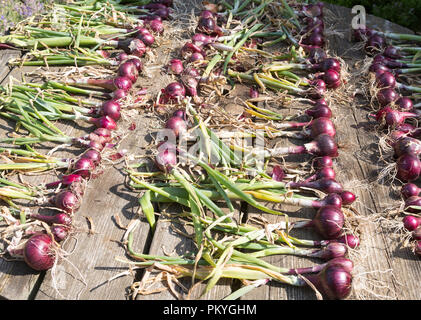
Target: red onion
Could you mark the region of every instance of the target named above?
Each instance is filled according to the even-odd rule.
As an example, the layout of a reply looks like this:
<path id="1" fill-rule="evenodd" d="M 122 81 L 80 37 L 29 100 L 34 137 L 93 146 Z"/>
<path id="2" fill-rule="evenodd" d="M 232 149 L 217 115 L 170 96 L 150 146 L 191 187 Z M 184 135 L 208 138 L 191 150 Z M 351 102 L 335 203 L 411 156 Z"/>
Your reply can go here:
<path id="1" fill-rule="evenodd" d="M 159 152 L 155 159 L 155 162 L 157 166 L 161 171 L 166 172 L 170 172 L 172 169 L 177 163 L 177 158 L 176 153 L 168 149 Z"/>
<path id="2" fill-rule="evenodd" d="M 421 172 L 421 163 L 418 157 L 418 156 L 411 154 L 403 154 L 398 158 L 397 163 L 397 178 L 405 182 L 413 181 L 417 179 L 418 179 L 419 176 Z"/>
<path id="3" fill-rule="evenodd" d="M 273 167 L 271 175 L 272 179 L 279 182 L 280 181 L 282 181 L 285 177 L 286 174 L 285 173 L 281 166 L 277 165 Z"/>
<path id="4" fill-rule="evenodd" d="M 154 11 L 153 10 L 153 14 L 157 16 L 162 18 L 163 19 L 168 19 L 170 14 L 170 12 L 169 8 L 165 7 L 166 8 L 161 8 Z"/>
<path id="5" fill-rule="evenodd" d="M 119 76 L 126 77 L 133 83 L 135 83 L 136 82 L 138 78 L 138 74 L 139 74 L 136 66 L 133 62 L 129 61 L 126 61 L 120 65 L 117 72 Z"/>
<path id="6" fill-rule="evenodd" d="M 326 83 L 321 79 L 316 79 L 311 81 L 308 83 L 312 86 L 311 87 L 308 91 L 308 93 L 309 97 L 315 99 L 319 99 L 323 97 L 326 92 Z"/>
<path id="7" fill-rule="evenodd" d="M 343 268 L 337 265 L 329 265 L 321 271 L 316 275 L 309 275 L 306 277 L 317 289 L 324 297 L 331 300 L 344 299 L 350 295 L 352 287 L 352 275 Z"/>
<path id="8" fill-rule="evenodd" d="M 413 231 L 418 228 L 421 224 L 421 218 L 414 216 L 408 215 L 403 218 L 403 223 L 405 228 L 409 231 Z"/>
<path id="9" fill-rule="evenodd" d="M 330 135 L 324 133 L 319 135 L 311 142 L 304 144 L 304 146 L 293 146 L 287 147 L 275 148 L 271 150 L 271 156 L 276 157 L 281 155 L 296 154 L 309 154 L 317 156 L 321 156 L 338 157 L 338 149 L 336 144 L 334 140 Z"/>
<path id="10" fill-rule="evenodd" d="M 412 237 L 413 239 L 418 241 L 421 240 L 421 227 L 417 227 L 412 233 Z"/>
<path id="11" fill-rule="evenodd" d="M 103 128 L 102 127 L 100 128 L 95 129 L 94 134 L 98 135 L 100 137 L 104 138 L 107 142 L 111 141 L 111 131 L 109 129 Z"/>
<path id="12" fill-rule="evenodd" d="M 214 18 L 214 14 L 211 11 L 207 10 L 203 10 L 200 15 L 200 17 L 207 18 Z"/>
<path id="13" fill-rule="evenodd" d="M 193 35 L 191 39 L 193 43 L 194 44 L 199 47 L 202 47 L 203 45 L 207 45 L 213 42 L 214 40 L 212 37 L 201 33 L 197 33 Z"/>
<path id="14" fill-rule="evenodd" d="M 69 191 L 62 191 L 52 198 L 50 201 L 54 203 L 56 207 L 66 212 L 72 212 L 78 209 L 80 205 L 78 197 L 76 195 Z"/>
<path id="15" fill-rule="evenodd" d="M 325 83 L 327 88 L 335 89 L 339 87 L 341 85 L 340 74 L 336 71 L 332 69 L 329 69 L 319 76 L 319 78 L 323 80 Z"/>
<path id="16" fill-rule="evenodd" d="M 103 117 L 91 119 L 93 120 L 91 121 L 99 128 L 103 128 L 109 130 L 115 130 L 117 127 L 116 123 L 111 117 L 107 116 L 101 116 Z"/>
<path id="17" fill-rule="evenodd" d="M 333 70 L 337 72 L 340 72 L 341 70 L 341 64 L 339 60 L 335 58 L 325 58 L 321 62 L 314 64 L 313 64 L 312 68 L 314 71 L 321 72 L 325 72 L 329 70 Z"/>
<path id="18" fill-rule="evenodd" d="M 149 30 L 145 28 L 140 26 L 136 26 L 132 31 L 136 31 L 136 36 L 147 34 L 150 34 L 150 31 Z"/>
<path id="19" fill-rule="evenodd" d="M 341 193 L 343 190 L 343 186 L 336 181 L 332 179 L 329 179 L 323 178 L 321 179 L 320 179 L 308 182 L 292 182 L 288 183 L 288 186 L 292 188 L 299 188 L 304 187 L 319 190 L 328 194 L 333 193 Z"/>
<path id="20" fill-rule="evenodd" d="M 174 110 L 173 117 L 178 117 L 184 120 L 185 122 L 187 119 L 187 115 L 185 110 L 183 109 L 179 109 L 175 111 Z"/>
<path id="21" fill-rule="evenodd" d="M 141 57 L 145 55 L 147 49 L 145 44 L 140 39 L 136 38 L 134 39 L 130 39 L 120 40 L 118 45 L 118 49 L 119 48 L 125 51 L 125 53 L 139 57 Z"/>
<path id="22" fill-rule="evenodd" d="M 184 98 L 186 93 L 185 87 L 182 84 L 178 82 L 174 82 L 172 83 L 171 83 L 164 89 L 163 90 L 164 95 L 170 100 L 176 100 L 179 98 Z"/>
<path id="23" fill-rule="evenodd" d="M 121 62 L 122 62 L 128 59 L 128 55 L 124 52 L 120 52 L 117 56 L 117 60 Z"/>
<path id="24" fill-rule="evenodd" d="M 335 179 L 336 175 L 335 171 L 330 167 L 324 167 L 320 169 L 314 174 L 305 180 L 304 182 L 308 182 L 313 181 L 319 179 L 325 178 L 330 179 Z"/>
<path id="25" fill-rule="evenodd" d="M 251 87 L 249 91 L 249 97 L 252 98 L 257 98 L 259 97 L 259 93 L 257 89 L 255 87 Z"/>
<path id="26" fill-rule="evenodd" d="M 186 132 L 187 130 L 187 124 L 182 117 L 173 116 L 166 122 L 166 126 L 164 126 L 168 129 L 171 129 L 174 133 L 176 137 L 177 137 Z"/>
<path id="27" fill-rule="evenodd" d="M 334 240 L 341 243 L 342 243 L 346 245 L 352 249 L 356 249 L 359 245 L 360 243 L 359 238 L 351 234 L 345 234 L 341 236 L 338 238 Z"/>
<path id="28" fill-rule="evenodd" d="M 396 86 L 396 80 L 394 75 L 390 72 L 385 71 L 377 77 L 376 78 L 376 82 L 378 87 L 381 88 L 395 88 Z"/>
<path id="29" fill-rule="evenodd" d="M 401 195 L 402 195 L 404 199 L 408 199 L 410 197 L 415 196 L 419 196 L 420 192 L 421 192 L 421 188 L 420 188 L 416 185 L 412 183 L 408 183 L 401 187 Z"/>
<path id="30" fill-rule="evenodd" d="M 324 4 L 320 2 L 319 3 L 313 4 L 303 5 L 302 10 L 302 14 L 304 14 L 306 16 L 312 17 L 314 18 L 319 17 L 319 18 L 323 17 L 323 10 Z"/>
<path id="31" fill-rule="evenodd" d="M 327 106 L 322 104 L 316 104 L 315 106 L 311 108 L 306 110 L 305 113 L 311 117 L 315 118 L 313 119 L 322 118 L 330 118 L 332 117 L 332 113 L 331 109 Z"/>
<path id="32" fill-rule="evenodd" d="M 82 181 L 82 177 L 80 175 L 76 174 L 72 174 L 68 175 L 63 175 L 61 179 L 61 180 L 46 184 L 46 188 L 52 188 L 56 187 L 61 184 L 65 186 L 68 186 L 72 184 L 73 183 L 77 183 Z"/>
<path id="33" fill-rule="evenodd" d="M 181 74 L 183 71 L 184 70 L 182 61 L 178 59 L 173 59 L 169 62 L 168 69 L 172 74 Z"/>
<path id="34" fill-rule="evenodd" d="M 92 161 L 94 165 L 96 165 L 100 163 L 101 159 L 101 153 L 94 149 L 90 149 L 83 153 L 81 157 L 81 158 L 86 159 L 88 159 Z"/>
<path id="35" fill-rule="evenodd" d="M 111 93 L 109 97 L 116 101 L 120 100 L 126 97 L 127 95 L 127 91 L 122 89 L 118 89 Z"/>
<path id="36" fill-rule="evenodd" d="M 149 21 L 148 20 L 148 25 L 151 30 L 156 33 L 160 33 L 160 34 L 164 32 L 164 27 L 162 21 L 161 21 L 158 19 L 153 19 Z"/>
<path id="37" fill-rule="evenodd" d="M 312 227 L 316 231 L 325 239 L 337 239 L 342 232 L 342 230 L 344 223 L 344 216 L 341 210 L 334 206 L 324 206 L 318 210 L 315 216 L 308 225 L 308 227 Z"/>
<path id="38" fill-rule="evenodd" d="M 199 84 L 199 81 L 196 79 L 192 77 L 186 76 L 182 76 L 181 80 L 186 90 L 186 94 L 193 97 L 197 96 L 197 88 Z"/>
<path id="39" fill-rule="evenodd" d="M 411 196 L 405 200 L 405 211 L 412 213 L 420 213 L 421 211 L 420 209 L 412 208 L 410 207 L 413 206 L 421 206 L 421 197 L 417 196 Z"/>
<path id="40" fill-rule="evenodd" d="M 393 46 L 387 46 L 383 52 L 383 55 L 391 59 L 399 59 L 403 58 L 403 55 L 401 54 L 399 49 Z"/>
<path id="41" fill-rule="evenodd" d="M 72 219 L 68 214 L 64 213 L 57 213 L 59 214 L 51 215 L 31 214 L 30 215 L 31 218 L 37 220 L 42 221 L 48 224 L 56 224 L 70 226 L 72 223 Z"/>
<path id="42" fill-rule="evenodd" d="M 380 74 L 381 74 L 387 71 L 387 72 L 391 72 L 391 70 L 386 66 L 382 63 L 378 62 L 375 62 L 370 65 L 369 71 L 374 72 L 377 78 Z"/>
<path id="43" fill-rule="evenodd" d="M 287 274 L 294 275 L 300 274 L 313 273 L 319 272 L 325 267 L 334 265 L 337 266 L 341 266 L 344 270 L 348 272 L 352 272 L 354 265 L 352 261 L 348 259 L 342 257 L 338 257 L 330 260 L 323 264 L 320 264 L 312 267 L 302 268 L 298 268 L 290 269 L 287 273 Z"/>
<path id="44" fill-rule="evenodd" d="M 91 172 L 95 169 L 95 165 L 93 161 L 87 158 L 80 158 L 80 159 L 76 161 L 76 162 L 73 166 L 74 173 L 79 174 L 80 176 L 84 178 L 88 178 L 91 176 Z"/>
<path id="45" fill-rule="evenodd" d="M 323 35 L 321 33 L 313 32 L 310 35 L 303 39 L 303 44 L 308 45 L 323 47 L 325 42 L 324 39 Z"/>
<path id="46" fill-rule="evenodd" d="M 202 53 L 196 52 L 195 52 L 191 54 L 188 60 L 190 62 L 203 61 L 205 59 Z"/>
<path id="47" fill-rule="evenodd" d="M 214 19 L 212 18 L 205 17 L 201 17 L 198 22 L 197 29 L 198 32 L 204 33 L 209 35 L 213 33 L 215 29 L 216 24 Z"/>
<path id="48" fill-rule="evenodd" d="M 101 115 L 106 116 L 108 116 L 114 120 L 117 121 L 119 120 L 121 116 L 120 109 L 120 104 L 115 100 L 111 100 L 104 102 L 104 104 L 102 106 L 100 111 Z"/>
<path id="49" fill-rule="evenodd" d="M 140 34 L 136 37 L 139 39 L 147 46 L 151 46 L 155 43 L 155 39 L 153 35 L 149 33 L 144 33 L 146 34 Z"/>
<path id="50" fill-rule="evenodd" d="M 349 191 L 344 191 L 340 193 L 341 199 L 342 197 L 343 205 L 349 205 L 353 203 L 356 199 L 356 195 L 353 193 Z"/>
<path id="51" fill-rule="evenodd" d="M 371 36 L 370 36 L 366 43 L 365 48 L 366 52 L 371 55 L 373 55 L 381 51 L 385 46 L 385 39 L 379 35 L 375 34 Z"/>
<path id="52" fill-rule="evenodd" d="M 56 259 L 56 255 L 53 249 L 53 241 L 49 235 L 45 234 L 35 234 L 26 242 L 23 253 L 24 255 L 24 259 L 28 266 L 35 270 L 40 271 L 44 271 L 50 269 L 54 264 Z"/>
<path id="53" fill-rule="evenodd" d="M 308 58 L 309 62 L 314 64 L 322 61 L 327 58 L 327 54 L 326 54 L 325 50 L 319 47 L 311 47 L 309 50 Z"/>
<path id="54" fill-rule="evenodd" d="M 337 155 L 338 157 L 337 146 L 334 140 L 330 135 L 326 134 L 319 134 L 313 141 L 309 143 L 305 144 L 305 148 L 308 153 L 313 154 L 317 156 L 324 156 L 337 157 Z"/>
<path id="55" fill-rule="evenodd" d="M 310 133 L 310 137 L 315 138 L 320 135 L 322 134 L 326 134 L 332 137 L 335 137 L 336 133 L 336 131 L 335 127 L 333 123 L 329 118 L 321 117 L 313 120 L 311 123 L 310 130 L 309 128 Z"/>
<path id="56" fill-rule="evenodd" d="M 393 144 L 395 155 L 395 156 L 399 157 L 400 155 L 411 153 L 409 154 L 420 155 L 421 153 L 421 141 L 417 139 L 410 137 L 404 137 L 399 139 Z"/>
<path id="57" fill-rule="evenodd" d="M 331 157 L 327 156 L 321 156 L 323 157 L 318 157 L 313 160 L 313 167 L 318 170 L 327 167 L 332 167 L 333 165 L 333 160 Z"/>
<path id="58" fill-rule="evenodd" d="M 406 97 L 400 97 L 400 98 L 396 100 L 396 104 L 402 112 L 403 111 L 412 111 L 413 109 L 413 102 L 410 98 Z"/>
<path id="59" fill-rule="evenodd" d="M 125 61 L 131 63 L 135 65 L 138 72 L 141 72 L 143 68 L 143 64 L 139 58 L 132 58 Z"/>

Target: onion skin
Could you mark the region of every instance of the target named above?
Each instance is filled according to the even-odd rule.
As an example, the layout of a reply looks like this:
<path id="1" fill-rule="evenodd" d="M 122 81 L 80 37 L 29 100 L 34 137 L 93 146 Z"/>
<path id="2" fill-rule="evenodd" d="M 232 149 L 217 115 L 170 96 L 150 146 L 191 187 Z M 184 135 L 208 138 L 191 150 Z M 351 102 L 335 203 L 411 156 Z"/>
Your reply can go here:
<path id="1" fill-rule="evenodd" d="M 53 250 L 53 240 L 49 235 L 45 234 L 35 234 L 26 242 L 23 253 L 26 264 L 33 269 L 37 271 L 43 271 L 48 270 L 53 267 L 56 259 L 56 256 Z"/>

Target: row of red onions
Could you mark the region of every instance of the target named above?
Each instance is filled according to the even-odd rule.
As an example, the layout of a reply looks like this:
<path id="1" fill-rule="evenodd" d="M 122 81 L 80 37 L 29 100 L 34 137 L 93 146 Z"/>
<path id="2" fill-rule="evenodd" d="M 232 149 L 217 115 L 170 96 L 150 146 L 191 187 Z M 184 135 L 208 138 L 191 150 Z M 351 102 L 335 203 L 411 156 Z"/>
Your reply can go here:
<path id="1" fill-rule="evenodd" d="M 418 180 L 421 174 L 421 162 L 419 157 L 421 153 L 421 141 L 419 140 L 421 129 L 406 121 L 412 119 L 419 119 L 420 115 L 414 107 L 414 101 L 401 93 L 409 91 L 410 87 L 402 83 L 407 70 L 415 66 L 399 60 L 404 57 L 395 46 L 388 45 L 387 39 L 373 30 L 367 29 L 354 30 L 354 38 L 359 41 L 365 41 L 365 50 L 367 54 L 373 57 L 369 70 L 374 76 L 375 84 L 378 89 L 375 97 L 379 107 L 378 111 L 371 115 L 375 120 L 384 125 L 388 131 L 388 142 L 393 149 L 396 166 L 396 178 L 407 183 L 401 187 L 401 194 L 405 202 L 405 211 L 414 214 L 420 214 L 421 210 L 411 207 L 421 205 L 421 200 L 418 187 L 414 182 Z M 412 233 L 412 238 L 415 242 L 414 249 L 415 254 L 421 257 L 421 218 L 413 215 L 406 215 L 403 219 L 403 227 Z M 419 73 L 417 69 L 412 70 Z"/>
<path id="2" fill-rule="evenodd" d="M 24 260 L 32 269 L 41 271 L 51 269 L 58 257 L 55 248 L 55 242 L 60 242 L 66 239 L 72 230 L 72 216 L 79 209 L 83 195 L 83 188 L 77 187 L 95 177 L 94 172 L 102 160 L 101 152 L 112 139 L 112 131 L 117 130 L 117 123 L 121 116 L 121 103 L 137 80 L 143 68 L 141 58 L 146 52 L 148 47 L 155 43 L 154 33 L 163 33 L 162 19 L 168 18 L 168 9 L 167 5 L 171 5 L 171 1 L 154 2 L 143 8 L 150 10 L 151 14 L 143 17 L 141 23 L 146 27 L 137 27 L 136 38 L 119 41 L 119 48 L 124 50 L 116 56 L 119 64 L 116 77 L 112 79 L 90 79 L 67 84 L 76 85 L 89 85 L 99 87 L 111 91 L 111 99 L 104 102 L 98 112 L 100 118 L 93 118 L 92 122 L 98 128 L 84 139 L 77 139 L 77 143 L 88 147 L 76 161 L 71 166 L 72 172 L 67 175 L 63 175 L 59 181 L 48 183 L 46 188 L 56 188 L 60 187 L 60 191 L 49 199 L 50 204 L 60 212 L 53 215 L 30 214 L 31 219 L 40 220 L 50 225 L 54 240 L 46 233 L 37 233 L 27 240 L 23 252 Z"/>
<path id="3" fill-rule="evenodd" d="M 320 98 L 306 113 L 310 116 L 314 115 L 308 137 L 314 138 L 313 142 L 308 143 L 303 147 L 296 150 L 289 149 L 288 153 L 307 153 L 318 156 L 314 162 L 314 166 L 318 171 L 300 183 L 288 183 L 288 188 L 297 188 L 308 187 L 325 192 L 327 196 L 320 201 L 300 202 L 301 205 L 316 208 L 317 212 L 312 220 L 293 224 L 293 228 L 312 228 L 326 239 L 324 243 L 338 243 L 338 246 L 331 246 L 328 253 L 324 252 L 317 255 L 326 259 L 336 258 L 345 254 L 344 247 L 339 242 L 355 249 L 359 244 L 358 238 L 352 235 L 344 234 L 343 229 L 345 217 L 341 209 L 343 205 L 351 205 L 356 199 L 354 194 L 343 189 L 341 185 L 334 180 L 336 176 L 333 167 L 333 157 L 338 156 L 336 144 L 333 139 L 336 133 L 333 123 L 330 121 L 331 111 L 324 99 Z M 180 76 L 182 80 L 168 85 L 162 92 L 161 103 L 175 102 L 187 95 L 196 97 L 199 72 L 190 64 L 203 58 L 206 53 L 203 47 L 211 42 L 209 38 L 219 36 L 219 31 L 214 13 L 207 11 L 203 11 L 200 16 L 197 31 L 201 32 L 194 35 L 191 42 L 186 43 L 181 51 L 181 55 L 185 62 L 180 59 L 172 59 L 167 67 L 170 73 Z M 332 289 L 329 293 L 329 298 L 345 298 L 350 292 L 352 278 L 349 270 L 338 267 L 337 272 L 332 277 Z M 176 148 L 168 145 L 162 147 L 155 159 L 156 167 L 167 173 L 177 162 Z M 166 128 L 172 130 L 177 137 L 188 130 L 188 125 L 184 110 L 176 110 L 166 123 Z M 329 64 L 329 59 L 321 47 L 324 42 L 310 42 L 312 38 L 323 37 L 321 24 L 317 24 L 317 30 L 313 30 L 310 39 L 306 40 L 312 52 L 320 52 L 313 55 L 313 63 L 324 61 Z M 336 284 L 341 281 L 339 277 L 346 277 L 346 284 L 342 286 L 340 292 L 335 292 Z M 282 180 L 285 175 L 278 166 L 278 175 L 274 174 L 273 178 L 278 181 Z M 250 97 L 258 97 L 258 91 L 251 87 L 250 92 Z M 337 60 L 333 60 L 336 74 L 340 73 L 340 64 L 338 69 Z M 305 6 L 307 11 L 314 7 L 322 8 L 322 4 Z M 320 279 L 315 276 L 314 282 L 320 290 L 320 284 L 315 279 Z M 290 127 L 299 127 L 299 125 L 290 123 Z M 309 23 L 309 29 L 312 22 L 308 19 L 304 19 Z M 330 88 L 338 88 L 338 84 Z M 188 68 L 183 68 L 185 63 Z M 326 294 L 326 289 L 321 291 Z"/>

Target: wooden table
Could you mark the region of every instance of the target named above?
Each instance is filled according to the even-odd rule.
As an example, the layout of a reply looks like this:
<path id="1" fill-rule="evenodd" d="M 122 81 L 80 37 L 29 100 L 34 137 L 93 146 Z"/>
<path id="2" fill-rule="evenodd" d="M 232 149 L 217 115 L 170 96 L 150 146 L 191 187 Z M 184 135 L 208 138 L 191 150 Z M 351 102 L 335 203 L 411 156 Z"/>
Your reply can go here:
<path id="1" fill-rule="evenodd" d="M 355 265 L 354 292 L 349 299 L 421 299 L 421 262 L 408 249 L 397 244 L 389 230 L 372 219 L 374 215 L 400 203 L 388 183 L 377 183 L 376 178 L 382 164 L 378 162 L 378 140 L 372 123 L 367 121 L 368 109 L 363 106 L 367 103 L 358 95 L 353 99 L 352 90 L 363 86 L 361 64 L 365 56 L 362 50 L 354 48 L 349 39 L 352 15 L 350 9 L 329 5 L 325 5 L 331 14 L 326 15 L 328 29 L 338 31 L 328 35 L 330 55 L 337 55 L 346 61 L 352 76 L 345 88 L 346 98 L 331 100 L 339 141 L 345 145 L 341 150 L 335 166 L 339 181 L 348 189 L 358 195 L 358 201 L 354 207 L 360 214 L 361 250 L 350 253 Z M 75 245 L 71 255 L 55 269 L 55 286 L 51 272 L 43 273 L 31 271 L 24 262 L 0 260 L 0 297 L 5 299 L 22 300 L 30 299 L 43 300 L 57 299 L 112 300 L 128 299 L 131 285 L 142 278 L 144 272 L 121 274 L 128 271 L 127 265 L 117 261 L 114 257 L 126 257 L 121 241 L 125 231 L 116 221 L 117 215 L 123 227 L 136 218 L 139 207 L 137 194 L 127 189 L 125 185 L 124 162 L 111 166 L 106 166 L 102 175 L 90 182 L 81 207 L 75 216 L 79 232 L 73 236 L 77 241 L 68 245 Z M 136 233 L 135 246 L 137 251 L 152 254 L 174 253 L 181 254 L 192 249 L 192 244 L 174 230 L 174 226 L 164 218 L 159 218 L 154 234 L 143 218 Z M 126 148 L 130 154 L 143 155 L 151 141 L 150 133 L 163 126 L 156 117 L 145 110 L 133 118 L 123 119 L 118 126 L 126 129 L 135 121 L 136 127 L 122 142 L 121 149 Z M 310 289 L 295 288 L 273 283 L 258 288 L 246 295 L 241 299 L 260 300 L 313 300 L 317 297 Z M 139 79 L 139 87 L 147 86 L 153 94 L 172 80 L 159 70 L 172 56 L 171 48 L 188 38 L 184 33 L 184 40 L 164 40 L 155 61 L 149 62 L 150 76 Z M 9 68 L 5 66 L 9 58 L 19 55 L 17 51 L 0 51 L 0 81 L 3 86 L 13 76 L 19 79 L 19 74 L 34 68 Z M 222 299 L 240 285 L 237 281 L 223 280 L 202 300 Z M 298 267 L 308 266 L 313 260 L 295 257 L 270 257 L 269 262 Z M 369 15 L 367 25 L 385 30 L 408 32 L 408 30 L 384 20 Z M 261 213 L 243 204 L 237 203 L 238 218 L 245 221 L 254 215 Z M 142 300 L 176 299 L 168 290 L 158 294 L 137 297 Z M 282 206 L 282 210 L 291 212 L 292 217 L 310 217 L 310 211 Z M 88 127 L 64 126 L 67 134 L 87 133 Z M 12 127 L 2 120 L 0 130 L 1 137 Z M 301 234 L 307 238 L 315 236 L 309 230 Z M 276 221 L 277 217 L 263 214 L 268 221 Z M 34 181 L 45 182 L 46 177 L 40 176 Z M 123 275 L 111 281 L 106 281 L 118 275 Z M 176 208 L 167 208 L 169 213 Z M 61 297 L 54 288 L 59 289 Z"/>

